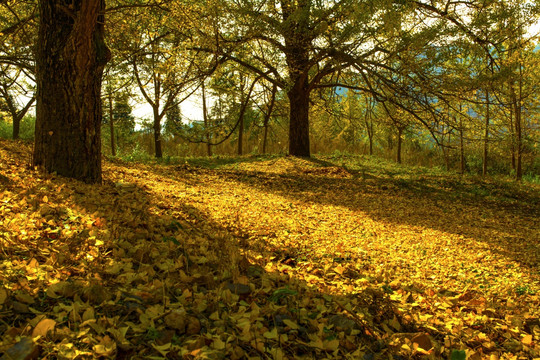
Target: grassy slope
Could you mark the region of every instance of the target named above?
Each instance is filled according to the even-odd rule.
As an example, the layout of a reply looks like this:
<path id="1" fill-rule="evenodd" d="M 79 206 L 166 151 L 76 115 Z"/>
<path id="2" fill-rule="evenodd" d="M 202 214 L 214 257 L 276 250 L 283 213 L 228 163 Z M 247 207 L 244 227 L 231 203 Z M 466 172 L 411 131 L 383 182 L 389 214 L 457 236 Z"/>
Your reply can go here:
<path id="1" fill-rule="evenodd" d="M 181 358 L 388 358 L 388 353 L 407 358 L 421 357 L 422 348 L 433 347 L 428 358 L 448 357 L 453 350 L 462 350 L 474 358 L 540 357 L 539 289 L 540 187 L 442 174 L 427 169 L 402 167 L 363 157 L 327 157 L 310 160 L 276 157 L 249 157 L 238 159 L 192 160 L 180 165 L 129 164 L 116 161 L 104 163 L 104 185 L 92 186 L 29 170 L 29 150 L 20 143 L 0 140 L 0 352 L 9 348 L 23 336 L 40 335 L 40 357 Z"/>

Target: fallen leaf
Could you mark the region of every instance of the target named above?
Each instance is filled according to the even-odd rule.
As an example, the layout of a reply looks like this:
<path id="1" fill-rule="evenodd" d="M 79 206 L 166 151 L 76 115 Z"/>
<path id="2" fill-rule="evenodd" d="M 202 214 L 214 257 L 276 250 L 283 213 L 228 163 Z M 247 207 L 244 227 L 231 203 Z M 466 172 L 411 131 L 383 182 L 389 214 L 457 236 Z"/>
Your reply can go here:
<path id="1" fill-rule="evenodd" d="M 56 325 L 56 321 L 51 319 L 43 319 L 36 325 L 32 332 L 32 337 L 38 337 L 36 336 L 46 337 L 48 332 L 50 331 L 54 331 L 54 329 Z"/>
<path id="2" fill-rule="evenodd" d="M 0 305 L 3 305 L 6 301 L 8 297 L 8 293 L 6 289 L 2 287 L 0 289 Z"/>
<path id="3" fill-rule="evenodd" d="M 274 327 L 271 331 L 268 331 L 263 334 L 264 337 L 268 339 L 277 339 L 278 337 L 278 333 L 277 328 Z"/>
<path id="4" fill-rule="evenodd" d="M 533 343 L 533 336 L 529 334 L 530 335 L 525 335 L 521 340 L 522 343 L 527 346 L 531 346 Z"/>

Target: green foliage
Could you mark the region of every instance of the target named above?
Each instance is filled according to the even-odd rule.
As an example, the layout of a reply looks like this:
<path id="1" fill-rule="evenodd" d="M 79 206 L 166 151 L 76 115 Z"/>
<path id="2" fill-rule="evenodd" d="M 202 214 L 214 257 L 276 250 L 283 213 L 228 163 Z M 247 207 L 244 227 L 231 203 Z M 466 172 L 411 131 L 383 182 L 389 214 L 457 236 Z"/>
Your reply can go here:
<path id="1" fill-rule="evenodd" d="M 149 153 L 143 149 L 139 143 L 136 143 L 136 144 L 130 152 L 126 153 L 121 153 L 119 157 L 126 161 L 137 162 L 147 162 L 155 158 Z"/>
<path id="2" fill-rule="evenodd" d="M 278 289 L 274 291 L 272 295 L 270 296 L 270 300 L 278 304 L 281 300 L 285 299 L 290 296 L 295 296 L 299 293 L 296 291 L 292 290 L 287 287 L 279 289 Z"/>
<path id="3" fill-rule="evenodd" d="M 466 358 L 466 352 L 463 350 L 454 350 L 456 349 L 452 350 L 450 360 L 465 360 Z"/>
<path id="4" fill-rule="evenodd" d="M 19 138 L 25 140 L 31 140 L 34 138 L 35 124 L 35 116 L 31 115 L 27 115 L 21 120 Z M 4 117 L 4 119 L 0 118 L 0 138 L 10 139 L 13 135 L 13 125 L 10 120 L 9 123 Z"/>
<path id="5" fill-rule="evenodd" d="M 125 93 L 120 93 L 115 99 L 114 105 L 113 116 L 115 128 L 119 129 L 122 133 L 129 134 L 133 133 L 135 130 L 135 119 L 132 113 L 132 107 L 129 103 L 129 94 Z"/>
<path id="6" fill-rule="evenodd" d="M 146 333 L 145 335 L 146 339 L 153 341 L 154 340 L 158 339 L 160 335 L 159 331 L 155 328 L 153 327 L 149 327 L 151 328 L 148 328 Z"/>
<path id="7" fill-rule="evenodd" d="M 523 176 L 523 180 L 530 183 L 536 184 L 540 184 L 540 175 L 538 174 L 528 173 Z"/>
<path id="8" fill-rule="evenodd" d="M 523 285 L 516 287 L 515 292 L 519 295 L 535 295 L 535 292 L 531 289 L 529 285 Z"/>
<path id="9" fill-rule="evenodd" d="M 180 107 L 178 103 L 176 103 L 166 112 L 164 130 L 164 135 L 171 135 L 173 136 L 181 134 L 183 128 L 182 123 L 182 118 L 181 111 Z"/>

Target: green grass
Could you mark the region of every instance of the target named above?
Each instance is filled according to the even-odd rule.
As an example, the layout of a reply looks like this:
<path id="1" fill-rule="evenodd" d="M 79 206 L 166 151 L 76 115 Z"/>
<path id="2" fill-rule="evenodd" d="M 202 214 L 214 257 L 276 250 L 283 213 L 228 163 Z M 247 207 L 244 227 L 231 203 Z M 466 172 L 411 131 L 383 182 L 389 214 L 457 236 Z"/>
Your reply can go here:
<path id="1" fill-rule="evenodd" d="M 21 120 L 19 136 L 21 140 L 30 140 L 34 138 L 35 126 L 35 117 L 31 116 L 27 116 Z M 0 138 L 11 139 L 13 136 L 13 126 L 11 122 L 4 121 L 0 119 Z"/>
<path id="2" fill-rule="evenodd" d="M 379 185 L 445 198 L 460 199 L 466 201 L 470 199 L 480 199 L 492 202 L 511 203 L 540 200 L 539 190 L 540 176 L 529 174 L 525 175 L 522 182 L 516 182 L 512 177 L 499 175 L 484 178 L 478 175 L 466 174 L 462 175 L 452 171 L 447 171 L 439 167 L 428 167 L 400 164 L 374 156 L 364 155 L 356 155 L 339 152 L 335 152 L 329 155 L 316 155 L 310 159 L 313 167 L 342 167 L 359 179 L 379 183 Z M 120 157 L 123 161 L 176 166 L 181 165 L 217 170 L 224 168 L 236 167 L 244 164 L 279 159 L 283 155 L 259 155 L 229 156 L 215 155 L 211 157 L 185 157 L 167 156 L 161 159 L 156 159 L 137 146 L 132 152 Z"/>

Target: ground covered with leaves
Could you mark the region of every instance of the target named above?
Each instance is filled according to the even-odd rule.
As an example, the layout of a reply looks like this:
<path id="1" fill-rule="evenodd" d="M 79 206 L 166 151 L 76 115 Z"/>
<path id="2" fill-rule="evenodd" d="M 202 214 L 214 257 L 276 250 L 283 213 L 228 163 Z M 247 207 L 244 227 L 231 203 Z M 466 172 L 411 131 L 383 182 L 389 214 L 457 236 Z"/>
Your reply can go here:
<path id="1" fill-rule="evenodd" d="M 0 355 L 0 359 L 365 359 L 531 359 L 540 357 L 540 225 L 540 188 L 536 185 L 489 180 L 438 173 L 429 169 L 401 167 L 366 157 L 318 157 L 312 160 L 284 157 L 211 158 L 171 164 L 138 164 L 104 160 L 104 184 L 89 185 L 30 169 L 30 148 L 19 142 L 0 140 Z"/>

